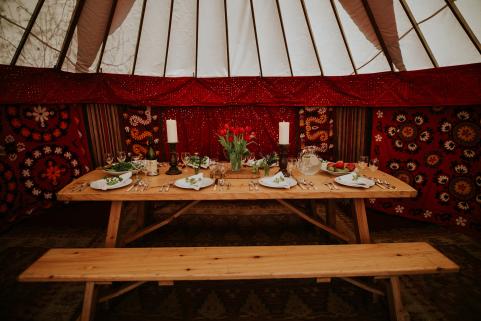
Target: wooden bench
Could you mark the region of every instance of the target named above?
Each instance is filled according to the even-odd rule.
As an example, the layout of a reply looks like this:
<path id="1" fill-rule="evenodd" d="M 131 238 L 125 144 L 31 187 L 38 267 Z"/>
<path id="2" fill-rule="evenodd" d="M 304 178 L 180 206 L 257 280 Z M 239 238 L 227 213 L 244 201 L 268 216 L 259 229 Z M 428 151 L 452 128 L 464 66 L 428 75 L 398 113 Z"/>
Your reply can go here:
<path id="1" fill-rule="evenodd" d="M 352 277 L 385 277 L 389 279 L 388 295 L 393 317 L 397 320 L 404 320 L 404 313 L 400 296 L 399 275 L 426 274 L 458 271 L 459 267 L 427 243 L 383 243 L 378 244 L 324 245 L 228 247 L 139 248 L 51 249 L 19 276 L 19 281 L 32 282 L 86 282 L 81 320 L 90 320 L 95 303 L 94 296 L 96 284 L 121 281 L 137 282 L 125 288 L 124 293 L 147 281 L 155 281 L 162 285 L 171 285 L 174 281 L 211 280 L 275 279 L 298 278 L 316 278 L 319 282 L 328 281 L 332 278 L 344 278 L 355 283 Z"/>

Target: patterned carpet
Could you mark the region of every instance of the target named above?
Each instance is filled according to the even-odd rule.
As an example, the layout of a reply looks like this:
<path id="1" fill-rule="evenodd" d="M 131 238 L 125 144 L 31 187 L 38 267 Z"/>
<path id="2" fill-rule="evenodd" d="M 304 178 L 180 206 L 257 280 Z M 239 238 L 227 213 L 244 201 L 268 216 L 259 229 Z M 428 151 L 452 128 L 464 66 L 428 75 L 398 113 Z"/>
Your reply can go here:
<path id="1" fill-rule="evenodd" d="M 147 283 L 137 289 L 106 304 L 100 305 L 95 320 L 200 320 L 367 320 L 388 320 L 387 306 L 384 300 L 373 302 L 372 297 L 356 287 L 336 279 L 330 284 L 317 284 L 314 280 L 241 281 L 180 282 L 171 287 L 160 287 L 153 283 Z M 72 321 L 78 316 L 82 297 L 83 286 L 79 284 L 18 283 L 15 277 L 50 247 L 86 247 L 102 245 L 106 220 L 107 204 L 94 205 L 87 203 L 81 206 L 75 205 L 65 206 L 17 225 L 0 236 L 0 320 L 59 320 Z M 460 273 L 436 276 L 411 276 L 402 278 L 403 298 L 412 321 L 431 321 L 478 320 L 481 313 L 481 282 L 478 275 L 481 270 L 481 244 L 470 237 L 434 226 L 408 222 L 371 214 L 370 219 L 375 242 L 428 241 L 462 267 Z M 136 242 L 133 246 L 171 246 L 305 244 L 321 244 L 328 241 L 324 233 L 294 216 L 282 214 L 277 207 L 268 203 L 240 205 L 249 206 L 256 215 L 239 215 L 224 206 L 224 215 L 215 215 L 221 205 L 208 204 L 195 215 L 185 215 L 159 231 Z M 159 208 L 154 216 L 162 216 L 163 211 Z"/>

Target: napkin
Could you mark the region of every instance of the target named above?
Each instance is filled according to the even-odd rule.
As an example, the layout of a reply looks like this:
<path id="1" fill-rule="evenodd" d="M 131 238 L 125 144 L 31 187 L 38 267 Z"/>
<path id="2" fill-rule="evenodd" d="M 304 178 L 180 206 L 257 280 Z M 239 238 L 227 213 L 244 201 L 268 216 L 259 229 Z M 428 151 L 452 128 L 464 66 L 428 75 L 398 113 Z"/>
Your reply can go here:
<path id="1" fill-rule="evenodd" d="M 203 173 L 198 173 L 200 174 L 193 175 L 186 178 L 185 179 L 187 183 L 192 188 L 196 190 L 199 190 L 201 187 L 203 179 Z"/>
<path id="2" fill-rule="evenodd" d="M 375 184 L 374 183 L 372 180 L 360 176 L 356 179 L 354 179 L 355 172 L 341 176 L 339 176 L 338 179 L 347 183 L 364 187 L 369 187 Z"/>
<path id="3" fill-rule="evenodd" d="M 288 189 L 290 188 L 290 181 L 289 177 L 285 177 L 283 173 L 280 170 L 278 173 L 273 176 L 267 178 L 267 179 L 271 184 Z"/>
<path id="4" fill-rule="evenodd" d="M 128 172 L 118 176 L 123 179 L 117 183 L 113 185 L 109 185 L 108 186 L 107 181 L 105 178 L 90 182 L 90 186 L 93 188 L 97 189 L 106 190 L 110 188 L 114 188 L 119 185 L 123 183 L 131 177 L 132 173 L 133 172 Z"/>

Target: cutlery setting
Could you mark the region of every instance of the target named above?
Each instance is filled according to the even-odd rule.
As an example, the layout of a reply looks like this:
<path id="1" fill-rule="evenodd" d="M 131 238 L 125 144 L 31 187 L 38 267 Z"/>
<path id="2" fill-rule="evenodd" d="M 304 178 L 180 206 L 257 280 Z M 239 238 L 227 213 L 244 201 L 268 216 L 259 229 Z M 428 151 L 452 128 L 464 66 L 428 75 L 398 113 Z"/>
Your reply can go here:
<path id="1" fill-rule="evenodd" d="M 256 181 L 253 180 L 249 182 L 249 190 L 252 191 L 259 191 L 259 183 Z"/>
<path id="2" fill-rule="evenodd" d="M 72 186 L 71 192 L 80 192 L 84 190 L 88 185 L 88 183 L 87 182 L 83 182 L 78 184 L 73 187 Z"/>
<path id="3" fill-rule="evenodd" d="M 329 183 L 325 183 L 323 184 L 329 188 L 329 190 L 333 191 L 331 190 L 339 190 L 339 187 L 333 183 L 331 182 L 327 182 Z"/>
<path id="4" fill-rule="evenodd" d="M 383 189 L 396 189 L 396 186 L 393 185 L 385 180 L 380 180 L 382 179 L 371 177 L 367 177 L 367 176 L 365 177 L 374 181 L 376 185 Z"/>

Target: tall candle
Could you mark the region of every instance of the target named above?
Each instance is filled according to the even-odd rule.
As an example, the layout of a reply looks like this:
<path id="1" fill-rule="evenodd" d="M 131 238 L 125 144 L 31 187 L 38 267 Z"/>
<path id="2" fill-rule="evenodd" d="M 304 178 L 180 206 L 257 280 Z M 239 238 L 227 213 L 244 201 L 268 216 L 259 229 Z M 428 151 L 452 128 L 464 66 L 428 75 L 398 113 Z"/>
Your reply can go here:
<path id="1" fill-rule="evenodd" d="M 290 144 L 289 143 L 289 122 L 279 122 L 279 144 L 286 145 Z"/>
<path id="2" fill-rule="evenodd" d="M 178 142 L 177 129 L 176 120 L 168 119 L 167 121 L 166 119 L 167 131 L 167 142 L 170 143 L 176 143 Z"/>

